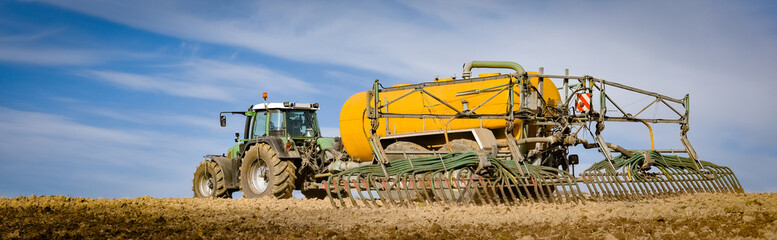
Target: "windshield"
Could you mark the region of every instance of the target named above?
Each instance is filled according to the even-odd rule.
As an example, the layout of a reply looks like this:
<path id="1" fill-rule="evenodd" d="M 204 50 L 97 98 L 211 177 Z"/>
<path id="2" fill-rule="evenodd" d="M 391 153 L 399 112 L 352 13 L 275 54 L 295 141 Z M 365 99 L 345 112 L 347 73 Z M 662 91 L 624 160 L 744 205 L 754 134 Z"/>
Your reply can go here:
<path id="1" fill-rule="evenodd" d="M 317 135 L 316 126 L 315 111 L 294 110 L 286 111 L 286 130 L 288 134 L 292 137 L 313 137 Z"/>

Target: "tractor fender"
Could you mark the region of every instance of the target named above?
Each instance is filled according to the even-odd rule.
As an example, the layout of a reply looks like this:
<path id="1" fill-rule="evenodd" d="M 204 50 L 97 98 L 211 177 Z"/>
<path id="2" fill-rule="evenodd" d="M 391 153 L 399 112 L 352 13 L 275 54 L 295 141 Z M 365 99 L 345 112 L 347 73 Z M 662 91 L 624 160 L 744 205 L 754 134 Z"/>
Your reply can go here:
<path id="1" fill-rule="evenodd" d="M 257 143 L 264 143 L 270 145 L 273 150 L 277 153 L 279 158 L 300 158 L 300 153 L 296 150 L 296 146 L 293 146 L 293 149 L 287 150 L 284 142 L 281 138 L 273 137 L 269 137 L 265 138 L 260 138 L 253 140 L 250 144 L 246 144 L 244 152 L 248 150 L 251 146 Z"/>
<path id="2" fill-rule="evenodd" d="M 207 155 L 203 157 L 208 160 L 212 161 L 218 164 L 221 168 L 224 174 L 226 189 L 235 189 L 239 188 L 238 174 L 236 172 L 238 165 L 235 160 L 229 159 L 227 157 L 219 155 Z"/>

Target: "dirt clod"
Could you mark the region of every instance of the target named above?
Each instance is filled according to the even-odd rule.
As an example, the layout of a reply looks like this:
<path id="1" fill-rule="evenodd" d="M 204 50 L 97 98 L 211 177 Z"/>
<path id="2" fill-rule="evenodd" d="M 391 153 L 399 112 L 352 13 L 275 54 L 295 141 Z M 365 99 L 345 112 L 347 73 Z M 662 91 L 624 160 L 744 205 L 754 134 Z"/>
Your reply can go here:
<path id="1" fill-rule="evenodd" d="M 619 239 L 610 233 L 609 233 L 605 235 L 605 240 L 619 240 Z"/>

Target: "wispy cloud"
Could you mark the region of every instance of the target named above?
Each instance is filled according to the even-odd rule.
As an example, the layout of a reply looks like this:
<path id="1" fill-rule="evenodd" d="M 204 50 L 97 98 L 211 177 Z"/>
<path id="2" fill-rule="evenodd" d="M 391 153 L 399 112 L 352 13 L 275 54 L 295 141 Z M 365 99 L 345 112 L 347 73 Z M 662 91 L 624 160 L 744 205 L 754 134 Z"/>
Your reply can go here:
<path id="1" fill-rule="evenodd" d="M 181 114 L 159 113 L 138 112 L 131 110 L 124 110 L 120 111 L 100 108 L 82 108 L 81 111 L 92 115 L 135 124 L 143 124 L 163 126 L 178 126 L 183 125 L 197 128 L 192 130 L 198 131 L 204 129 L 208 129 L 212 130 L 219 129 L 216 119 L 216 114 L 211 114 L 212 118 L 207 118 L 200 116 Z"/>
<path id="2" fill-rule="evenodd" d="M 8 24 L 0 23 L 0 62 L 37 65 L 54 66 L 88 66 L 101 65 L 120 60 L 149 58 L 150 54 L 133 52 L 128 50 L 102 49 L 96 44 L 82 43 L 74 44 L 69 34 L 72 33 L 65 28 L 43 28 L 39 26 L 30 26 L 22 24 L 24 26 L 15 26 L 18 28 L 24 27 L 24 33 L 12 33 L 3 28 Z"/>
<path id="3" fill-rule="evenodd" d="M 140 74 L 116 71 L 94 70 L 89 70 L 82 73 L 83 76 L 134 90 L 157 92 L 175 96 L 215 100 L 226 101 L 233 101 L 253 92 L 246 92 L 245 89 L 256 89 L 284 93 L 314 93 L 318 91 L 308 83 L 273 71 L 259 66 L 235 64 L 202 59 L 195 59 L 174 65 L 162 66 L 155 70 L 161 69 L 162 73 L 152 74 Z"/>
<path id="4" fill-rule="evenodd" d="M 228 92 L 211 85 L 205 84 L 192 84 L 179 80 L 173 80 L 162 77 L 149 76 L 137 74 L 111 71 L 87 71 L 84 76 L 100 80 L 131 89 L 166 93 L 174 96 L 178 96 L 198 98 L 230 101 L 234 99 L 229 96 Z"/>
<path id="5" fill-rule="evenodd" d="M 407 1 L 398 3 L 372 2 L 366 3 L 356 2 L 342 3 L 308 2 L 304 4 L 285 2 L 243 4 L 214 7 L 206 3 L 194 4 L 184 1 L 168 1 L 163 4 L 149 4 L 143 1 L 106 2 L 86 0 L 65 2 L 44 0 L 49 3 L 135 27 L 170 36 L 250 49 L 255 51 L 298 61 L 342 65 L 375 71 L 408 79 L 414 79 L 460 72 L 461 63 L 469 60 L 502 59 L 519 61 L 533 68 L 541 65 L 551 69 L 570 67 L 575 71 L 623 79 L 627 73 L 641 73 L 646 65 L 654 69 L 667 69 L 678 66 L 696 71 L 713 71 L 755 58 L 760 60 L 755 64 L 740 64 L 746 69 L 758 69 L 774 62 L 777 54 L 775 37 L 759 29 L 773 29 L 774 22 L 761 20 L 749 13 L 755 9 L 727 3 L 682 2 L 632 3 L 604 2 L 593 4 L 559 2 L 545 6 L 519 5 L 509 2 L 468 3 L 464 2 Z"/>
<path id="6" fill-rule="evenodd" d="M 190 174 L 199 157 L 210 150 L 214 152 L 220 151 L 218 142 L 205 140 L 190 136 L 141 130 L 101 128 L 79 123 L 69 118 L 53 114 L 23 111 L 0 107 L 0 155 L 0 161 L 6 169 L 13 170 L 0 176 L 1 181 L 16 183 L 11 185 L 5 184 L 0 187 L 0 192 L 12 195 L 23 192 L 39 194 L 70 194 L 84 196 L 120 197 L 148 195 L 161 196 L 184 196 L 190 188 Z M 93 192 L 95 185 L 107 191 Z M 17 181 L 25 178 L 29 181 Z"/>
<path id="7" fill-rule="evenodd" d="M 16 46 L 4 44 L 0 44 L 0 62 L 7 62 L 28 64 L 41 65 L 90 65 L 102 62 L 105 59 L 102 54 L 88 50 L 67 49 L 59 48 L 45 48 L 22 46 Z"/>
<path id="8" fill-rule="evenodd" d="M 320 127 L 321 133 L 323 136 L 328 137 L 333 137 L 340 136 L 340 131 L 339 127 L 322 127 L 324 126 Z"/>

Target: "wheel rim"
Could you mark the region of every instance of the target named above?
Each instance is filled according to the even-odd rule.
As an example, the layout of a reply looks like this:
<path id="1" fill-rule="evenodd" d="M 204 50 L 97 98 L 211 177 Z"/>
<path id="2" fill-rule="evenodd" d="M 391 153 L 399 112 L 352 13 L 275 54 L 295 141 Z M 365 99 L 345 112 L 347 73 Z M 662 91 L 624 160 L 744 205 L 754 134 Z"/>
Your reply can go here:
<path id="1" fill-rule="evenodd" d="M 207 173 L 200 175 L 200 177 L 198 186 L 200 193 L 201 193 L 205 196 L 211 196 L 213 192 L 214 186 L 214 180 L 213 176 L 209 173 Z"/>
<path id="2" fill-rule="evenodd" d="M 249 175 L 249 184 L 253 191 L 261 194 L 266 191 L 269 185 L 269 177 L 268 173 L 269 169 L 266 165 L 261 159 L 257 159 L 256 161 L 252 163 L 250 168 Z"/>

